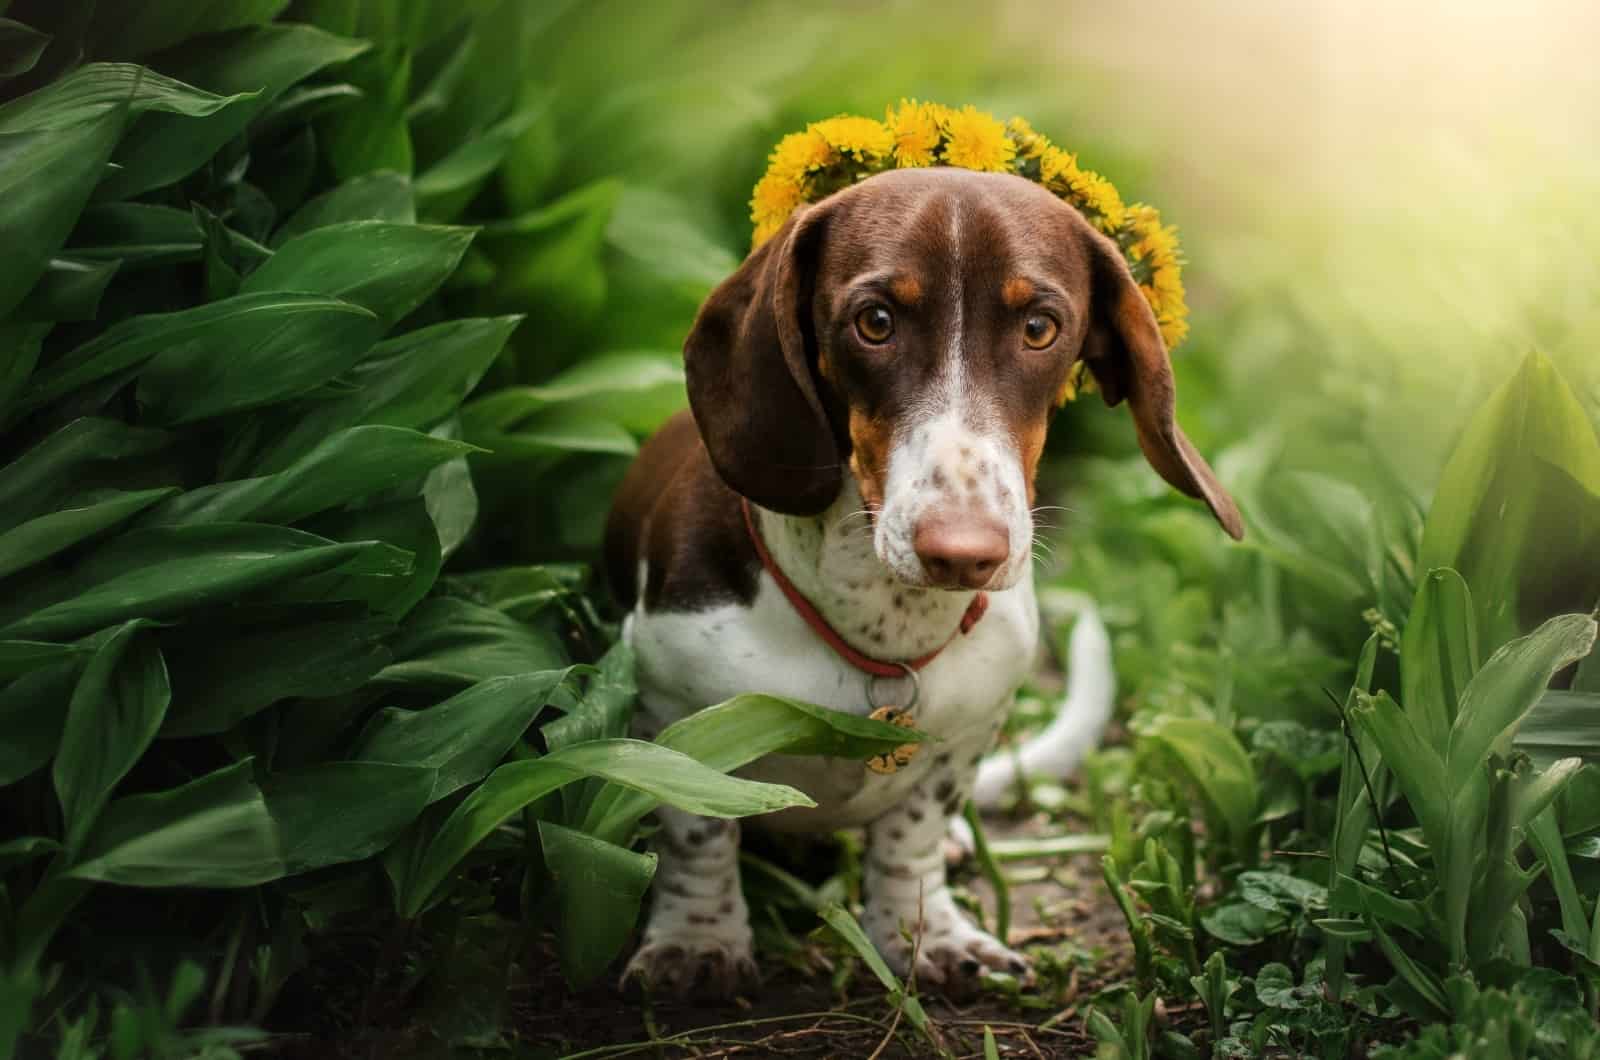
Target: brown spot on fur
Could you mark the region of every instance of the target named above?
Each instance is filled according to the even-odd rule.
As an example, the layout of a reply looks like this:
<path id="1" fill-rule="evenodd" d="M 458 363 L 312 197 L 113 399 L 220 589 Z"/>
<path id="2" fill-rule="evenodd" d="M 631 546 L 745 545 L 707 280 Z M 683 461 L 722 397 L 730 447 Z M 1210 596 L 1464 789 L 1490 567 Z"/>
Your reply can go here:
<path id="1" fill-rule="evenodd" d="M 921 300 L 923 291 L 921 283 L 916 277 L 908 275 L 897 276 L 891 283 L 890 289 L 895 298 L 904 306 L 916 306 Z"/>
<path id="2" fill-rule="evenodd" d="M 852 444 L 850 465 L 868 509 L 875 509 L 882 503 L 894 428 L 894 423 L 886 417 L 868 415 L 860 409 L 852 408 L 849 417 L 849 431 Z"/>
<path id="3" fill-rule="evenodd" d="M 1019 277 L 1013 277 L 1005 281 L 1002 287 L 1002 298 L 1008 309 L 1017 310 L 1027 305 L 1034 295 L 1034 285 L 1026 279 Z"/>

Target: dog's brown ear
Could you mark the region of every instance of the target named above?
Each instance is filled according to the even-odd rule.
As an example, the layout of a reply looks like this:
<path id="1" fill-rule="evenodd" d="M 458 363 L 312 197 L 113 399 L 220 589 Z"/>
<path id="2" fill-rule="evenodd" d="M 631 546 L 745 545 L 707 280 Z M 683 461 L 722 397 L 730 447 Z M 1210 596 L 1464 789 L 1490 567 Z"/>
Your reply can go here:
<path id="1" fill-rule="evenodd" d="M 1090 323 L 1083 353 L 1108 405 L 1115 405 L 1127 398 L 1141 448 L 1149 464 L 1176 489 L 1205 502 L 1225 531 L 1236 540 L 1243 537 L 1242 519 L 1235 504 L 1175 420 L 1175 388 L 1168 355 L 1154 313 L 1136 283 L 1118 247 L 1103 236 L 1092 234 L 1093 288 Z"/>
<path id="2" fill-rule="evenodd" d="M 825 221 L 825 210 L 814 208 L 795 215 L 712 293 L 699 312 L 684 348 L 688 395 L 692 412 L 716 469 L 729 486 L 762 507 L 788 514 L 807 515 L 821 512 L 836 498 L 843 480 L 839 449 L 819 394 L 810 315 L 818 247 Z"/>

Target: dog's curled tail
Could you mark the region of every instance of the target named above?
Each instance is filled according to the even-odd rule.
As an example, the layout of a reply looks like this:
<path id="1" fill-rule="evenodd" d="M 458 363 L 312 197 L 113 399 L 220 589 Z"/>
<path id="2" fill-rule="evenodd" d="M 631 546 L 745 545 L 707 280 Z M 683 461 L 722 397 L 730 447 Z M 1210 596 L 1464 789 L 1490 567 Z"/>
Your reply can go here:
<path id="1" fill-rule="evenodd" d="M 980 810 L 997 809 L 1025 777 L 1063 779 L 1075 770 L 1085 756 L 1097 746 L 1113 709 L 1115 677 L 1110 639 L 1093 599 L 1079 593 L 1062 593 L 1047 610 L 1077 614 L 1070 637 L 1066 694 L 1051 724 L 1021 744 L 1000 749 L 981 762 L 971 798 Z"/>

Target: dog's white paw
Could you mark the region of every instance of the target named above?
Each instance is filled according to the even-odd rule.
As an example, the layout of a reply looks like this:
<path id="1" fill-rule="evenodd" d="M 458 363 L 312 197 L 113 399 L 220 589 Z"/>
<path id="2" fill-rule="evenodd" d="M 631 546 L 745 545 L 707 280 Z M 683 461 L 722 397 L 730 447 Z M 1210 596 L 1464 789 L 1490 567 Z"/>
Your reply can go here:
<path id="1" fill-rule="evenodd" d="M 1011 949 L 972 923 L 947 897 L 924 912 L 920 930 L 914 926 L 915 911 L 905 917 L 893 908 L 867 908 L 867 933 L 893 970 L 903 976 L 912 975 L 912 956 L 915 951 L 915 978 L 918 984 L 956 995 L 975 993 L 984 974 L 1002 973 L 1014 976 L 1029 986 L 1033 981 L 1031 965 L 1025 956 Z"/>
<path id="2" fill-rule="evenodd" d="M 620 985 L 624 992 L 635 987 L 651 995 L 685 998 L 726 999 L 759 985 L 759 973 L 748 937 L 741 940 L 721 938 L 702 933 L 697 935 L 664 935 L 646 939 L 625 968 Z"/>

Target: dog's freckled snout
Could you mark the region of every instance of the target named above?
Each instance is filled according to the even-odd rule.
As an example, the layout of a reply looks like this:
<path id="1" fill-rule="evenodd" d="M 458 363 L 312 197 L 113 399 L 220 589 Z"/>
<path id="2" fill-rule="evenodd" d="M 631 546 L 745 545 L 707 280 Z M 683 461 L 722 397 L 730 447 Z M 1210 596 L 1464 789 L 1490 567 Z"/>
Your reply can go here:
<path id="1" fill-rule="evenodd" d="M 919 521 L 913 537 L 913 548 L 929 579 L 935 585 L 947 588 L 983 588 L 1009 556 L 1009 537 L 1005 525 L 994 518 L 976 514 L 955 514 L 933 513 Z"/>

